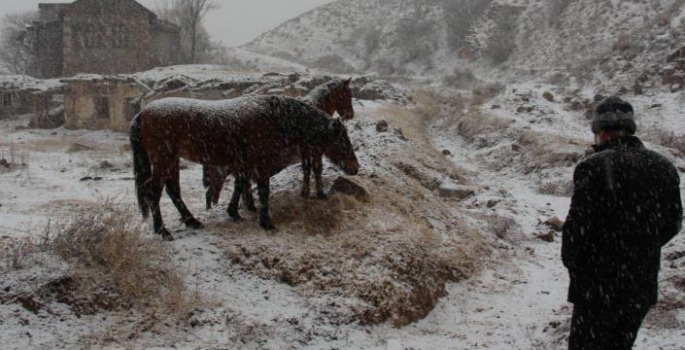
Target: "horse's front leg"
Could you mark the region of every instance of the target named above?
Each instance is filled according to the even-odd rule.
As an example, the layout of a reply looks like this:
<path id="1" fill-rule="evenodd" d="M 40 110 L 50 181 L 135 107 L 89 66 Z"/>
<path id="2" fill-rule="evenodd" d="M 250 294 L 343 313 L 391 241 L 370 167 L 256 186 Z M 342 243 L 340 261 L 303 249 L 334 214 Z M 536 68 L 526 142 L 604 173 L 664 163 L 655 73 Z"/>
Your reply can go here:
<path id="1" fill-rule="evenodd" d="M 270 183 L 269 176 L 265 178 L 261 178 L 257 180 L 258 192 L 261 207 L 259 215 L 259 223 L 262 228 L 266 230 L 274 230 L 275 228 L 272 222 L 269 212 L 269 207 Z"/>
<path id="2" fill-rule="evenodd" d="M 323 163 L 322 154 L 314 154 L 312 161 L 314 173 L 315 181 L 316 195 L 318 199 L 326 199 L 327 197 L 323 190 L 322 179 Z"/>
<path id="3" fill-rule="evenodd" d="M 311 154 L 310 150 L 306 147 L 300 147 L 301 158 L 301 162 L 303 174 L 303 179 L 301 193 L 302 198 L 308 198 L 310 194 L 310 177 L 312 166 L 311 158 Z"/>

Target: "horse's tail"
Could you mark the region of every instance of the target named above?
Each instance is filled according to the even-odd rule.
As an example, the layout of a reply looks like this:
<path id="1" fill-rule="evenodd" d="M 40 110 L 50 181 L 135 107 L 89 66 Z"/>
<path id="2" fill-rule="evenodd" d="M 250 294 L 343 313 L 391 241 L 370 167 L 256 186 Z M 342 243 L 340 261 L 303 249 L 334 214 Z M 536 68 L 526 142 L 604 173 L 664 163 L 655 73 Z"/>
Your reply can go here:
<path id="1" fill-rule="evenodd" d="M 207 165 L 203 165 L 202 170 L 203 171 L 202 176 L 202 181 L 204 188 L 208 188 L 209 187 L 211 183 L 210 182 L 209 169 Z"/>
<path id="2" fill-rule="evenodd" d="M 144 197 L 143 190 L 144 185 L 152 177 L 151 165 L 149 157 L 142 141 L 141 126 L 141 115 L 139 114 L 133 119 L 130 130 L 130 139 L 133 156 L 133 165 L 137 198 L 139 208 L 144 219 L 149 216 L 149 205 Z"/>

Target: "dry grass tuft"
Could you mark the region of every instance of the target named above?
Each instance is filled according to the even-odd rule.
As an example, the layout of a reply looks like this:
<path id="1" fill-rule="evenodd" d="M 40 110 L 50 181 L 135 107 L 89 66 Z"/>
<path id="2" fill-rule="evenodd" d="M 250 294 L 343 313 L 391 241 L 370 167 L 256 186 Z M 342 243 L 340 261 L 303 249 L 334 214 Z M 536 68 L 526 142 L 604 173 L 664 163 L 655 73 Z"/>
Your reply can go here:
<path id="1" fill-rule="evenodd" d="M 132 307 L 142 310 L 157 310 L 166 314 L 173 315 L 180 320 L 186 319 L 194 308 L 201 307 L 203 302 L 200 293 L 187 291 L 183 277 L 171 259 L 169 248 L 161 242 L 147 237 L 139 227 L 132 226 L 130 216 L 115 209 L 111 206 L 104 206 L 85 215 L 75 218 L 69 223 L 54 226 L 47 230 L 43 240 L 45 249 L 57 254 L 72 265 L 74 275 L 58 299 L 69 304 L 77 314 L 93 314 L 102 310 L 126 310 Z"/>
<path id="2" fill-rule="evenodd" d="M 496 82 L 494 83 L 484 84 L 473 89 L 472 93 L 471 102 L 471 106 L 478 106 L 482 105 L 500 93 L 505 90 L 505 85 Z"/>
<path id="3" fill-rule="evenodd" d="M 474 109 L 474 110 L 456 117 L 450 120 L 451 123 L 448 126 L 456 125 L 459 135 L 464 137 L 469 140 L 473 140 L 474 138 L 485 134 L 502 133 L 513 123 L 513 120 L 500 117 L 487 113 L 479 109 Z"/>
<path id="4" fill-rule="evenodd" d="M 21 239 L 0 239 L 0 270 L 10 271 L 25 268 L 34 264 L 39 260 L 40 251 L 41 251 L 39 244 L 29 237 Z"/>
<path id="5" fill-rule="evenodd" d="M 10 171 L 14 169 L 25 167 L 28 165 L 28 152 L 26 149 L 19 147 L 17 144 L 11 143 L 7 144 L 0 144 L 0 173 L 7 171 Z"/>
<path id="6" fill-rule="evenodd" d="M 353 197 L 342 194 L 335 194 L 324 200 L 311 199 L 303 200 L 301 197 L 288 194 L 286 195 L 278 195 L 272 196 L 271 202 L 272 218 L 282 226 L 302 231 L 308 234 L 320 234 L 329 235 L 341 230 L 345 222 L 349 221 L 355 211 L 359 209 L 361 203 L 354 199 Z"/>

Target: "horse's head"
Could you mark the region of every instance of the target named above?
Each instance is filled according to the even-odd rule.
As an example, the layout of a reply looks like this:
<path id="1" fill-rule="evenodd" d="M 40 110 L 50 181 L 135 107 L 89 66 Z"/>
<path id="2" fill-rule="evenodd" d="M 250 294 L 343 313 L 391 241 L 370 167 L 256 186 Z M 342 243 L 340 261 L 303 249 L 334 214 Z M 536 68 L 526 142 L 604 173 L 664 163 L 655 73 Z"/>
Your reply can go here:
<path id="1" fill-rule="evenodd" d="M 356 175 L 359 169 L 359 165 L 351 142 L 347 133 L 345 126 L 339 118 L 337 118 L 330 121 L 328 126 L 329 140 L 325 148 L 324 153 L 326 157 L 343 170 L 348 175 Z"/>
<path id="2" fill-rule="evenodd" d="M 336 86 L 334 93 L 336 100 L 336 110 L 343 120 L 350 120 L 354 118 L 354 111 L 352 103 L 352 94 L 350 89 L 351 77 L 350 79 L 344 80 Z"/>

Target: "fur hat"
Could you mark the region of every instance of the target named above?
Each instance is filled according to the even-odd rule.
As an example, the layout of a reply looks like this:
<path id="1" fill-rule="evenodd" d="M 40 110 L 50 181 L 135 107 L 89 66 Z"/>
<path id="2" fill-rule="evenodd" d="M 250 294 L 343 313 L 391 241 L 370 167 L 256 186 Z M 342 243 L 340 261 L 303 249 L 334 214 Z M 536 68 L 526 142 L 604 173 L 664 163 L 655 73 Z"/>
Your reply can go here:
<path id="1" fill-rule="evenodd" d="M 634 134 L 636 130 L 636 124 L 634 118 L 634 111 L 632 105 L 617 96 L 612 96 L 604 99 L 598 104 L 593 115 L 591 126 L 592 132 L 596 134 L 603 130 L 625 130 L 632 134 Z"/>

